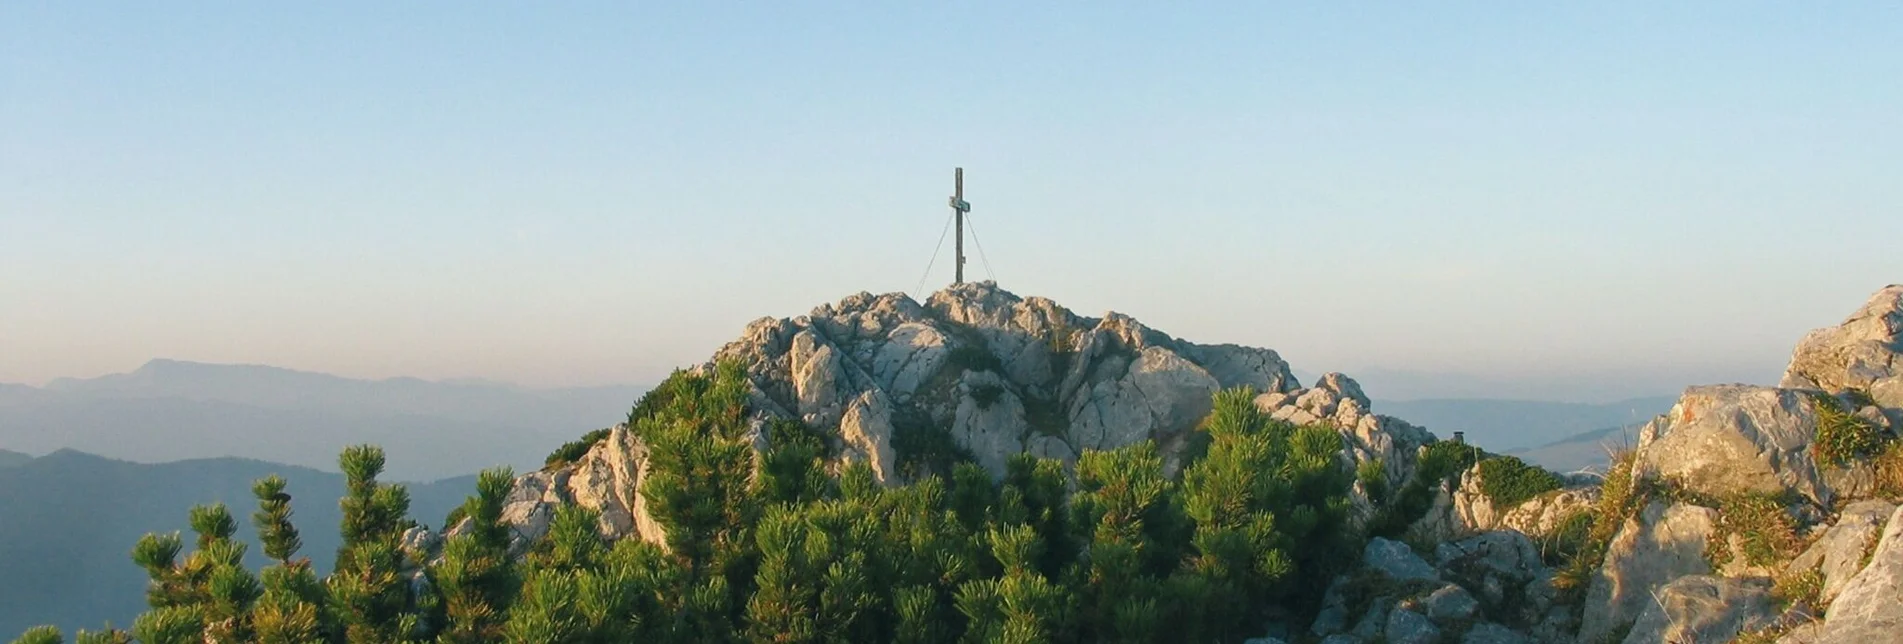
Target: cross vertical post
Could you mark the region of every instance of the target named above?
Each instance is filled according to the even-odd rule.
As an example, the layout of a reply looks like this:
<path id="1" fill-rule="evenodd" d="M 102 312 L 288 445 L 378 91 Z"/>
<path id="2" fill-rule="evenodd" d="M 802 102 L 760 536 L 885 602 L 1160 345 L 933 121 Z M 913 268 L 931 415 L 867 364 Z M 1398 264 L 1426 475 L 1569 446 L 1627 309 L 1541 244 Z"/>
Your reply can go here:
<path id="1" fill-rule="evenodd" d="M 955 263 L 955 277 L 954 284 L 961 284 L 963 280 L 963 271 L 966 260 L 963 250 L 963 232 L 964 226 L 963 219 L 966 213 L 970 211 L 970 204 L 963 199 L 963 171 L 961 167 L 955 169 L 955 193 L 950 199 L 950 204 L 954 212 L 956 224 Z"/>

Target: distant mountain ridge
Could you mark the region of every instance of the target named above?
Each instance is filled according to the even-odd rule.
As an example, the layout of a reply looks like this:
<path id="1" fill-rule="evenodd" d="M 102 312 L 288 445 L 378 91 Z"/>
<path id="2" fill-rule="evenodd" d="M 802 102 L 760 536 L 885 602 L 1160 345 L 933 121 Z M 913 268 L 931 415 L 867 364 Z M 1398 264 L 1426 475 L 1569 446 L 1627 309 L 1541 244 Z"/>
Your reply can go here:
<path id="1" fill-rule="evenodd" d="M 1384 412 L 1428 428 L 1444 438 L 1454 431 L 1463 431 L 1468 441 L 1501 452 L 1533 448 L 1566 440 L 1583 432 L 1601 431 L 1607 428 L 1640 424 L 1669 410 L 1676 401 L 1676 396 L 1658 396 L 1632 399 L 1609 403 L 1580 403 L 1527 400 L 1479 399 L 1375 400 Z"/>
<path id="2" fill-rule="evenodd" d="M 412 378 L 364 380 L 258 365 L 223 365 L 156 359 L 132 372 L 85 379 L 59 379 L 42 388 L 0 385 L 0 448 L 35 454 L 67 448 L 146 463 L 223 456 L 252 458 L 329 470 L 339 449 L 355 443 L 378 443 L 389 452 L 391 476 L 408 479 L 431 479 L 468 473 L 497 464 L 534 468 L 548 449 L 586 431 L 615 423 L 645 387 L 625 386 L 543 389 L 470 381 L 438 382 Z"/>
<path id="3" fill-rule="evenodd" d="M 249 520 L 257 505 L 249 490 L 253 480 L 275 473 L 286 477 L 293 500 L 294 519 L 305 544 L 299 555 L 310 557 L 320 569 L 328 569 L 338 546 L 339 499 L 344 492 L 342 475 L 306 468 L 239 458 L 199 459 L 157 464 L 135 463 L 62 449 L 38 458 L 0 451 L 0 581 L 0 633 L 17 633 L 31 625 L 51 622 L 68 627 L 96 628 L 108 620 L 122 627 L 145 608 L 143 589 L 147 578 L 128 556 L 135 541 L 146 532 L 189 531 L 187 511 L 194 504 L 225 502 L 241 526 L 238 535 L 250 544 L 246 560 L 255 567 L 264 561 Z M 413 519 L 434 527 L 475 488 L 473 475 L 409 485 Z"/>

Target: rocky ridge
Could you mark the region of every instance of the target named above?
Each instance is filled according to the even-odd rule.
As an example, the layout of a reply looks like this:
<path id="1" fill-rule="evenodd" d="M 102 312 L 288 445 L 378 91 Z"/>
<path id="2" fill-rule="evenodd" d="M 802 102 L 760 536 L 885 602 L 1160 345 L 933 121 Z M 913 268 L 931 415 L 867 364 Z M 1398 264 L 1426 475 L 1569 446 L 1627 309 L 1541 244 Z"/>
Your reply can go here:
<path id="1" fill-rule="evenodd" d="M 1432 502 L 1400 541 L 1371 540 L 1361 568 L 1334 581 L 1322 614 L 1310 625 L 1275 625 L 1270 634 L 1297 642 L 1642 642 L 1715 641 L 1857 642 L 1903 625 L 1895 597 L 1903 593 L 1903 514 L 1881 497 L 1903 492 L 1887 485 L 1881 458 L 1866 454 L 1847 460 L 1820 455 L 1820 427 L 1850 421 L 1884 444 L 1895 445 L 1903 349 L 1903 287 L 1887 287 L 1839 327 L 1813 332 L 1798 345 L 1781 386 L 1718 385 L 1689 388 L 1672 410 L 1644 426 L 1639 447 L 1605 485 L 1590 477 L 1563 477 L 1561 487 L 1509 505 L 1492 501 L 1478 464 L 1437 485 Z M 765 417 L 795 418 L 832 434 L 837 466 L 863 461 L 885 484 L 901 483 L 920 473 L 915 437 L 937 431 L 996 476 L 1009 456 L 1022 452 L 1072 462 L 1081 451 L 1154 440 L 1173 469 L 1180 467 L 1187 439 L 1220 388 L 1253 386 L 1258 408 L 1292 424 L 1325 423 L 1342 433 L 1344 462 L 1360 467 L 1379 462 L 1378 476 L 1356 482 L 1357 518 L 1365 519 L 1383 509 L 1371 485 L 1392 491 L 1412 481 L 1435 436 L 1401 420 L 1373 414 L 1367 397 L 1352 379 L 1333 373 L 1304 388 L 1273 350 L 1182 342 L 1119 314 L 1081 317 L 1043 298 L 1020 298 L 986 283 L 955 286 L 920 304 L 902 295 L 857 295 L 800 317 L 756 321 L 714 357 L 744 363 L 753 387 L 751 407 Z M 525 543 L 544 532 L 553 507 L 573 502 L 601 511 L 604 534 L 663 543 L 661 529 L 641 510 L 646 448 L 619 426 L 576 461 L 520 477 L 504 512 Z M 1792 533 L 1772 561 L 1734 562 L 1759 544 L 1743 529 L 1736 499 L 1773 499 L 1779 518 L 1766 525 Z M 1554 556 L 1568 540 L 1604 540 L 1576 555 Z M 1567 586 L 1568 569 L 1582 566 L 1586 574 Z M 756 448 L 772 439 L 758 430 Z"/>

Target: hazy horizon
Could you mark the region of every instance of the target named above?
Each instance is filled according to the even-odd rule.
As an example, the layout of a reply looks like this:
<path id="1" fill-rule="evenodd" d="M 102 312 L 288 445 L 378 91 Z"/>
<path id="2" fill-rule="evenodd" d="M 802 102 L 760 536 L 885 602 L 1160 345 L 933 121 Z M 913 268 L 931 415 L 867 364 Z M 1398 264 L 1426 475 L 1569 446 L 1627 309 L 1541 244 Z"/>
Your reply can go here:
<path id="1" fill-rule="evenodd" d="M 277 366 L 357 378 L 489 379 L 542 387 L 655 382 L 676 366 L 699 363 L 756 317 L 793 316 L 856 291 L 914 291 L 945 221 L 952 166 L 963 166 L 983 257 L 972 246 L 971 274 L 1094 316 L 1115 309 L 1186 340 L 1272 347 L 1304 372 L 1345 371 L 1374 385 L 1384 371 L 1461 375 L 1476 384 L 1595 399 L 1717 381 L 1772 382 L 1804 332 L 1837 323 L 1882 285 L 1903 280 L 1898 151 L 1903 146 L 1903 41 L 1893 38 L 1903 7 L 1616 3 L 1587 6 L 1320 7 L 972 4 L 953 6 L 628 6 L 612 3 L 519 7 L 344 2 L 306 8 L 232 3 L 210 8 L 9 3 L 0 9 L 0 383 L 129 372 L 153 357 Z M 927 289 L 949 282 L 949 260 L 941 253 Z"/>

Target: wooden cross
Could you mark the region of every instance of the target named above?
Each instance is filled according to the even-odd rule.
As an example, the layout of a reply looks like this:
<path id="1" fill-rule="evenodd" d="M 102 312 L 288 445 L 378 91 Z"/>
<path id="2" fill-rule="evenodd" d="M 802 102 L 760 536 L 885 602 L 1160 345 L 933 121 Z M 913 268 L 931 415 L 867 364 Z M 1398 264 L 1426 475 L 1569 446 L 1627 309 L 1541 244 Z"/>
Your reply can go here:
<path id="1" fill-rule="evenodd" d="M 964 215 L 971 210 L 970 204 L 963 199 L 963 171 L 961 167 L 955 169 L 955 193 L 950 199 L 950 205 L 954 211 L 956 222 L 955 267 L 955 277 L 954 284 L 961 284 L 963 280 L 963 271 L 966 260 L 963 250 L 963 243 Z"/>

